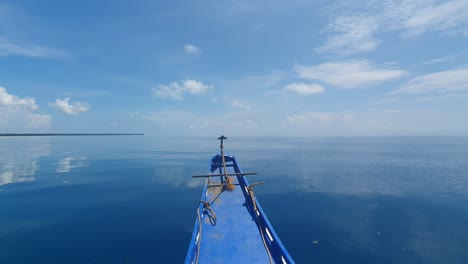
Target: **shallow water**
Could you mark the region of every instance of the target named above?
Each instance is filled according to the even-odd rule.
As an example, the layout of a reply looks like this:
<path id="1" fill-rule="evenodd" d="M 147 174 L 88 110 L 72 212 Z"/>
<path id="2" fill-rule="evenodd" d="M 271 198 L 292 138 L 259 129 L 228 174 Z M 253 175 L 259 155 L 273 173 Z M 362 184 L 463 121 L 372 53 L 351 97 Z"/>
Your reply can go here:
<path id="1" fill-rule="evenodd" d="M 259 175 L 249 177 L 250 182 L 263 181 L 268 184 L 256 187 L 256 194 L 275 229 L 297 263 L 468 263 L 468 137 L 390 137 L 346 138 L 233 138 L 226 141 L 226 152 L 236 155 L 244 171 L 257 171 Z M 91 136 L 87 137 L 0 137 L 0 263 L 180 263 L 184 260 L 196 215 L 195 210 L 201 194 L 203 180 L 191 179 L 189 175 L 206 173 L 211 155 L 218 153 L 218 141 L 211 139 L 164 139 L 147 136 L 114 136 L 106 137 Z"/>

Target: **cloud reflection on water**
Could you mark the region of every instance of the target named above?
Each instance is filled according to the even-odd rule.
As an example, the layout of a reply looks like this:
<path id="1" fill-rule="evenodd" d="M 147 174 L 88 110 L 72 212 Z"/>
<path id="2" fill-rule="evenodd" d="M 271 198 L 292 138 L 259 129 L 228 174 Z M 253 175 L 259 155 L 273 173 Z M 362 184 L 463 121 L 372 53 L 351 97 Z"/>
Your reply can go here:
<path id="1" fill-rule="evenodd" d="M 256 195 L 283 242 L 298 263 L 465 263 L 467 258 L 468 214 L 464 189 L 468 194 L 467 162 L 468 140 L 444 138 L 435 140 L 421 138 L 393 139 L 366 138 L 256 139 L 227 140 L 227 152 L 236 155 L 244 171 L 257 171 L 259 175 L 247 176 L 250 182 L 264 181 L 268 184 L 256 188 Z M 52 143 L 53 153 L 33 151 L 36 142 L 18 146 L 19 140 L 5 148 L 0 137 L 0 149 L 12 150 L 8 154 L 0 153 L 0 182 L 20 182 L 22 178 L 37 177 L 36 185 L 46 189 L 15 193 L 3 192 L 0 201 L 0 230 L 11 230 L 11 237 L 3 240 L 2 250 L 13 260 L 23 257 L 29 260 L 44 259 L 57 256 L 57 263 L 67 263 L 70 255 L 56 255 L 57 247 L 62 252 L 79 252 L 73 257 L 82 258 L 95 248 L 95 255 L 104 255 L 100 247 L 83 248 L 83 240 L 112 245 L 106 253 L 127 252 L 129 245 L 155 245 L 159 240 L 143 241 L 146 235 L 151 238 L 170 237 L 172 241 L 182 241 L 182 246 L 168 245 L 166 240 L 161 245 L 164 254 L 172 250 L 183 256 L 193 223 L 195 205 L 203 186 L 203 179 L 192 179 L 190 175 L 204 173 L 211 156 L 217 153 L 217 144 L 179 140 L 154 142 L 147 139 L 137 149 L 133 143 L 115 152 L 116 138 L 110 138 L 104 145 L 78 144 L 76 139 L 56 138 Z M 77 173 L 75 180 L 82 184 L 56 186 L 56 180 L 70 180 Z M 154 221 L 161 221 L 161 215 L 173 215 L 174 209 L 180 214 L 156 226 Z M 115 245 L 115 230 L 127 232 L 118 236 L 124 243 Z M 49 238 L 40 242 L 41 249 L 34 252 L 37 237 Z M 167 206 L 161 206 L 160 197 L 177 197 L 169 200 Z M 445 191 L 450 198 L 441 202 L 438 195 Z M 156 151 L 152 149 L 155 142 L 164 146 Z M 57 232 L 57 221 L 63 221 L 61 232 Z M 8 263 L 28 263 L 32 261 L 10 261 Z M 51 178 L 52 186 L 41 180 Z M 48 159 L 41 159 L 42 155 L 49 155 Z M 30 254 L 21 254 L 26 248 Z M 135 225 L 141 233 L 135 233 Z M 151 229 L 162 226 L 161 230 Z M 74 169 L 87 166 L 83 170 Z"/>
<path id="2" fill-rule="evenodd" d="M 198 187 L 203 185 L 204 183 L 203 179 L 195 179 L 190 177 L 191 173 L 184 168 L 185 167 L 179 166 L 181 167 L 165 167 L 155 168 L 152 178 L 154 183 L 155 182 L 160 184 L 164 184 L 176 187 L 182 187 L 193 188 Z"/>
<path id="3" fill-rule="evenodd" d="M 0 142 L 0 148 L 6 151 L 0 151 L 0 185 L 3 185 L 21 182 L 30 182 L 35 180 L 35 176 L 40 167 L 38 161 L 41 157 L 46 157 L 51 155 L 50 146 L 50 142 L 48 138 L 42 138 L 28 139 L 17 138 L 13 139 L 2 139 Z"/>
<path id="4" fill-rule="evenodd" d="M 70 172 L 73 168 L 77 168 L 86 167 L 87 165 L 86 160 L 87 162 L 87 157 L 66 157 L 59 160 L 57 169 L 56 170 L 57 173 L 66 173 Z"/>

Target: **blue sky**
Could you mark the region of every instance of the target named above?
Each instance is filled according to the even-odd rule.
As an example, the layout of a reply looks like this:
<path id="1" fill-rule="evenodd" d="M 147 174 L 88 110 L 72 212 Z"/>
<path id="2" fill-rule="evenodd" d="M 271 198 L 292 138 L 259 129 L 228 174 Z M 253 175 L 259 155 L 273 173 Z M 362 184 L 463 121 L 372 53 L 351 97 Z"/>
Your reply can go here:
<path id="1" fill-rule="evenodd" d="M 246 136 L 357 136 L 380 135 L 468 135 L 468 4 L 467 0 L 435 1 L 431 0 L 393 1 L 242 1 L 130 1 L 111 0 L 58 1 L 0 0 L 0 132 L 140 132 L 153 135 L 174 136 L 215 136 L 219 134 Z"/>

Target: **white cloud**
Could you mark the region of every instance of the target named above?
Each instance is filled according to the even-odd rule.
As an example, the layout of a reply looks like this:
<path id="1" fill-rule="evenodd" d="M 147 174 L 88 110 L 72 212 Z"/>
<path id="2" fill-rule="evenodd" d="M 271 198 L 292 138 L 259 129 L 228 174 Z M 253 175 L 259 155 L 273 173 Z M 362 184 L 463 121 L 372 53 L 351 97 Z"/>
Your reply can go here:
<path id="1" fill-rule="evenodd" d="M 14 132 L 28 132 L 27 128 L 28 129 L 46 129 L 50 127 L 51 122 L 51 118 L 49 115 L 36 113 L 32 113 L 28 110 L 22 109 L 5 109 L 0 107 L 0 129 L 4 131 L 8 130 Z"/>
<path id="2" fill-rule="evenodd" d="M 434 58 L 424 62 L 423 64 L 427 65 L 440 63 L 443 62 L 453 59 L 453 56 L 449 55 L 451 56 L 446 56 L 442 57 Z"/>
<path id="3" fill-rule="evenodd" d="M 460 68 L 462 69 L 457 69 L 427 74 L 418 76 L 410 79 L 397 90 L 392 92 L 393 95 L 398 94 L 411 94 L 434 93 L 445 93 L 450 92 L 463 91 L 468 90 L 468 68 Z"/>
<path id="4" fill-rule="evenodd" d="M 4 107 L 12 109 L 20 109 L 35 110 L 39 109 L 39 107 L 36 103 L 34 98 L 27 97 L 23 98 L 20 98 L 7 92 L 6 88 L 0 86 L 0 107 Z"/>
<path id="5" fill-rule="evenodd" d="M 445 94 L 440 94 L 436 96 L 424 96 L 416 99 L 416 101 L 420 102 L 435 101 L 450 99 L 464 99 L 468 97 L 468 94 L 452 93 L 447 93 Z"/>
<path id="6" fill-rule="evenodd" d="M 27 112 L 26 115 L 28 127 L 33 128 L 40 128 L 49 127 L 51 122 L 51 117 L 48 115 L 43 114 L 31 113 Z"/>
<path id="7" fill-rule="evenodd" d="M 53 107 L 63 113 L 69 115 L 74 115 L 88 111 L 90 107 L 89 104 L 80 102 L 76 102 L 70 103 L 70 98 L 66 98 L 62 99 L 58 99 L 53 103 L 49 103 L 49 106 Z"/>
<path id="8" fill-rule="evenodd" d="M 27 97 L 21 98 L 15 95 L 9 94 L 5 87 L 0 87 L 0 129 L 8 129 L 18 131 L 23 131 L 27 128 L 46 128 L 50 127 L 51 119 L 49 115 L 40 114 L 33 112 L 39 109 L 39 107 L 36 103 L 35 98 Z"/>
<path id="9" fill-rule="evenodd" d="M 160 85 L 156 88 L 152 88 L 152 93 L 153 91 L 154 96 L 162 98 L 170 98 L 179 100 L 184 98 L 183 95 L 187 93 L 196 95 L 205 93 L 212 89 L 213 89 L 213 85 L 206 85 L 199 81 L 193 80 L 185 80 L 180 84 L 174 82 L 168 85 Z"/>
<path id="10" fill-rule="evenodd" d="M 372 64 L 366 60 L 354 60 L 356 61 L 342 62 L 332 62 L 309 66 L 296 66 L 296 70 L 300 78 L 320 81 L 338 88 L 344 88 L 346 89 L 366 87 L 374 84 L 398 78 L 406 74 L 406 72 L 402 70 L 388 69 L 385 67 L 377 66 Z"/>
<path id="11" fill-rule="evenodd" d="M 466 107 L 455 107 L 447 111 L 436 108 L 428 108 L 416 110 L 402 109 L 392 106 L 379 109 L 332 111 L 316 111 L 292 112 L 284 116 L 284 110 L 279 109 L 275 112 L 258 110 L 242 111 L 187 112 L 183 111 L 164 111 L 149 113 L 143 113 L 140 117 L 144 119 L 155 135 L 173 136 L 191 136 L 214 137 L 229 131 L 232 135 L 255 136 L 269 135 L 274 136 L 365 136 L 388 135 L 466 135 L 468 131 L 468 123 L 464 122 L 466 113 Z"/>
<path id="12" fill-rule="evenodd" d="M 187 135 L 188 132 L 191 136 L 197 135 L 204 136 L 208 134 L 213 135 L 221 134 L 225 131 L 234 129 L 240 133 L 245 132 L 245 134 L 252 135 L 253 131 L 252 130 L 248 131 L 243 129 L 257 129 L 260 127 L 258 113 L 251 111 L 239 111 L 215 112 L 203 114 L 184 111 L 161 111 L 142 114 L 141 118 L 156 124 L 158 129 L 158 133 L 168 133 L 172 136 L 177 135 Z"/>
<path id="13" fill-rule="evenodd" d="M 300 83 L 292 83 L 283 88 L 286 90 L 294 92 L 301 95 L 305 95 L 323 93 L 325 92 L 325 88 L 322 85 L 314 83 L 310 84 Z"/>
<path id="14" fill-rule="evenodd" d="M 378 29 L 378 23 L 376 23 L 376 19 L 372 17 L 360 16 L 343 16 L 338 18 L 327 26 L 326 32 L 338 32 L 338 34 L 331 36 L 324 45 L 317 48 L 316 51 L 320 53 L 325 52 L 334 52 L 343 55 L 347 55 L 361 52 L 365 52 L 374 50 L 380 42 L 374 36 Z"/>
<path id="15" fill-rule="evenodd" d="M 229 106 L 233 108 L 246 110 L 249 111 L 251 110 L 251 106 L 245 102 L 243 101 L 238 99 L 234 99 L 234 100 L 229 101 Z"/>
<path id="16" fill-rule="evenodd" d="M 114 127 L 122 128 L 126 126 L 122 124 L 117 122 L 113 122 L 112 125 Z"/>
<path id="17" fill-rule="evenodd" d="M 337 16 L 326 26 L 324 31 L 331 34 L 325 44 L 317 48 L 317 52 L 325 52 L 336 53 L 342 55 L 348 55 L 361 52 L 366 52 L 374 50 L 381 41 L 375 37 L 379 32 L 400 32 L 403 36 L 416 37 L 426 32 L 432 31 L 444 33 L 457 34 L 466 34 L 468 27 L 468 1 L 464 0 L 454 0 L 441 2 L 434 0 L 390 0 L 386 1 L 374 0 L 375 1 L 353 2 L 345 2 L 333 10 L 342 14 Z"/>
<path id="18" fill-rule="evenodd" d="M 187 54 L 198 55 L 201 53 L 201 50 L 197 47 L 193 45 L 189 44 L 185 44 L 187 45 L 184 45 L 184 50 Z"/>
<path id="19" fill-rule="evenodd" d="M 300 114 L 296 114 L 288 116 L 283 124 L 287 125 L 288 124 L 310 124 L 314 122 L 328 123 L 338 121 L 351 121 L 355 119 L 353 115 L 349 114 L 336 113 L 330 112 L 305 112 Z"/>
<path id="20" fill-rule="evenodd" d="M 191 121 L 199 119 L 200 118 L 191 113 L 183 111 L 161 111 L 157 112 L 149 113 L 142 114 L 142 119 L 145 120 L 150 121 L 156 124 L 160 127 L 184 126 Z"/>
<path id="21" fill-rule="evenodd" d="M 426 61 L 423 62 L 424 65 L 429 65 L 441 63 L 453 60 L 459 58 L 468 54 L 468 49 L 465 49 L 458 52 L 453 53 L 445 56 L 439 57 L 435 57 Z M 468 28 L 467 29 L 468 31 Z"/>
<path id="22" fill-rule="evenodd" d="M 466 29 L 468 20 L 468 2 L 464 0 L 454 0 L 452 1 L 447 1 L 444 3 L 439 3 L 439 1 L 405 1 L 407 5 L 411 5 L 412 12 L 407 14 L 401 24 L 402 28 L 410 33 L 410 34 L 417 35 L 421 34 L 427 31 L 445 31 L 451 29 L 457 30 L 460 27 Z M 397 11 L 407 7 L 400 5 Z M 398 18 L 398 14 L 394 14 L 394 18 Z"/>
<path id="23" fill-rule="evenodd" d="M 286 72 L 282 71 L 273 71 L 266 74 L 253 75 L 249 75 L 238 79 L 221 79 L 217 82 L 228 92 L 229 96 L 234 97 L 242 96 L 248 93 L 251 93 L 253 89 L 258 92 L 262 91 L 265 92 L 271 92 L 271 88 L 276 86 L 283 81 L 288 77 Z"/>
<path id="24" fill-rule="evenodd" d="M 55 58 L 59 59 L 68 58 L 71 56 L 70 53 L 62 50 L 49 48 L 41 46 L 35 45 L 27 45 L 14 43 L 7 39 L 0 37 L 0 57 L 3 56 L 15 55 L 27 57 L 38 58 Z"/>
<path id="25" fill-rule="evenodd" d="M 183 89 L 187 91 L 188 93 L 193 94 L 202 94 L 207 92 L 212 86 L 208 85 L 205 85 L 199 81 L 193 80 L 187 80 L 183 82 Z"/>
<path id="26" fill-rule="evenodd" d="M 153 95 L 157 97 L 164 98 L 169 98 L 176 99 L 178 100 L 183 99 L 183 95 L 185 91 L 183 89 L 179 84 L 175 83 L 172 83 L 168 85 L 158 85 L 158 88 L 152 88 Z"/>
<path id="27" fill-rule="evenodd" d="M 468 128 L 467 122 L 459 121 L 466 119 L 466 113 L 465 108 L 455 108 L 448 111 L 443 111 L 429 108 L 416 110 L 402 109 L 373 109 L 338 112 L 305 112 L 293 114 L 288 116 L 284 119 L 282 132 L 290 135 L 309 136 L 351 136 L 355 135 L 359 136 L 396 135 L 466 135 Z"/>

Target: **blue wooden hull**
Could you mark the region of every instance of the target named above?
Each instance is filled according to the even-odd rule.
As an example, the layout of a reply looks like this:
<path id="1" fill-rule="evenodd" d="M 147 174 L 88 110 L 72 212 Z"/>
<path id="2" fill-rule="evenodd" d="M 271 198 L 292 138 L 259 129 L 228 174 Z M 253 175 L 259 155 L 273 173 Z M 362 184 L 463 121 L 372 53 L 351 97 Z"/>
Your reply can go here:
<path id="1" fill-rule="evenodd" d="M 200 206 L 197 210 L 197 218 L 195 222 L 194 229 L 185 261 L 187 263 L 295 263 L 291 257 L 277 235 L 253 193 L 253 188 L 249 188 L 249 184 L 245 176 L 239 175 L 242 171 L 234 156 L 224 155 L 225 167 L 222 156 L 218 154 L 212 157 L 209 169 L 210 175 L 206 180 L 202 194 Z M 238 173 L 229 177 L 212 175 L 220 175 L 227 173 L 231 174 Z M 225 182 L 229 178 L 228 184 Z"/>

